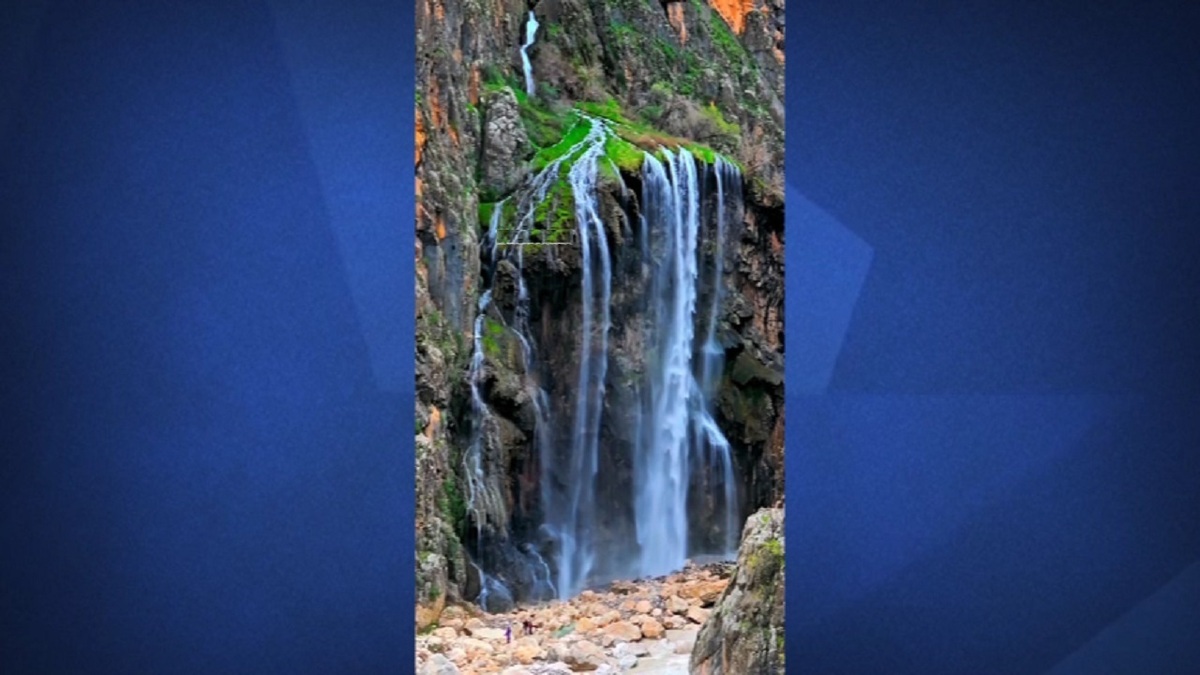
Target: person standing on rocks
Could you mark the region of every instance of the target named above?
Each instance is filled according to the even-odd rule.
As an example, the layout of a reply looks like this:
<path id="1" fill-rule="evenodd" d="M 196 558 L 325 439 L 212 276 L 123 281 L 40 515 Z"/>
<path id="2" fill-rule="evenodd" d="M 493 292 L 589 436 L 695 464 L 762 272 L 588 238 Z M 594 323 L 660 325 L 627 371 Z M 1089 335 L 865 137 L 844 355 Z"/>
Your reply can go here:
<path id="1" fill-rule="evenodd" d="M 506 643 L 511 643 L 512 631 L 512 626 L 509 622 L 506 629 Z"/>

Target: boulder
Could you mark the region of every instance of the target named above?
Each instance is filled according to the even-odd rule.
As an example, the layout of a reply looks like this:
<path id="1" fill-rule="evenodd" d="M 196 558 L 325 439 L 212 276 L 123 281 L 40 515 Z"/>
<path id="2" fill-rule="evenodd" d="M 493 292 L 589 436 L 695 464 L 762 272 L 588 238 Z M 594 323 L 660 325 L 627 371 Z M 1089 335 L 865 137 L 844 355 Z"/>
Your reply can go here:
<path id="1" fill-rule="evenodd" d="M 526 175 L 528 170 L 524 160 L 530 149 L 529 141 L 521 120 L 518 103 L 512 91 L 504 88 L 490 93 L 484 99 L 485 111 L 480 165 L 483 189 L 490 192 L 492 197 L 499 197 L 512 191 Z"/>
<path id="2" fill-rule="evenodd" d="M 710 610 L 704 609 L 698 606 L 693 606 L 688 609 L 686 616 L 691 621 L 698 624 L 703 624 L 708 618 L 710 614 Z"/>
<path id="3" fill-rule="evenodd" d="M 640 629 L 643 637 L 649 639 L 658 639 L 662 637 L 664 632 L 664 626 L 652 618 L 647 617 L 641 624 Z"/>
<path id="4" fill-rule="evenodd" d="M 575 671 L 590 671 L 595 670 L 607 663 L 607 657 L 601 647 L 588 640 L 580 640 L 572 643 L 564 661 Z"/>
<path id="5" fill-rule="evenodd" d="M 784 671 L 784 584 L 785 576 L 784 543 L 784 513 L 782 508 L 760 510 L 748 519 L 739 549 L 736 573 L 700 629 L 689 663 L 690 675 L 740 675 L 744 673 L 778 673 Z"/>
<path id="6" fill-rule="evenodd" d="M 628 621 L 618 621 L 605 626 L 603 630 L 604 634 L 618 640 L 622 640 L 628 642 L 636 641 L 642 639 L 642 631 L 635 625 Z"/>
<path id="7" fill-rule="evenodd" d="M 689 603 L 676 595 L 672 595 L 667 599 L 666 604 L 667 610 L 673 614 L 682 615 L 686 613 L 690 607 Z"/>

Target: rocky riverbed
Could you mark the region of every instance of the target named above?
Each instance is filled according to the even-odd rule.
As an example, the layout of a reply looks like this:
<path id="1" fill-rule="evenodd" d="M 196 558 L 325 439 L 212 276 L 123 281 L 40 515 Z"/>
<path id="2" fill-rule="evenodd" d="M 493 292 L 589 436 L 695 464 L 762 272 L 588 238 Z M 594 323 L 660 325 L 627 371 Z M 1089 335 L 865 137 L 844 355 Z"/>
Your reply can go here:
<path id="1" fill-rule="evenodd" d="M 572 599 L 522 607 L 506 614 L 486 614 L 473 607 L 446 607 L 438 624 L 417 636 L 417 671 L 419 675 L 464 675 L 494 673 L 509 675 L 544 675 L 579 672 L 684 675 L 697 635 L 734 573 L 733 563 L 713 563 L 705 565 L 690 564 L 678 573 L 659 578 L 614 582 L 604 589 L 587 590 Z M 530 636 L 523 633 L 526 620 L 536 626 Z M 511 626 L 511 642 L 505 632 Z"/>

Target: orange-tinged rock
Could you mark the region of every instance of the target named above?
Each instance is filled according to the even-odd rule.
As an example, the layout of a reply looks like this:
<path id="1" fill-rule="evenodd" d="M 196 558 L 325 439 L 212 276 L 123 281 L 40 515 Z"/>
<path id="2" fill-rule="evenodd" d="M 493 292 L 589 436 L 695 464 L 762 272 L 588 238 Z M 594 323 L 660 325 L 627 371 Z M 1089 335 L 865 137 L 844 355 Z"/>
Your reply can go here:
<path id="1" fill-rule="evenodd" d="M 641 624 L 640 629 L 643 637 L 649 639 L 658 639 L 662 637 L 664 633 L 664 627 L 659 622 L 652 618 L 647 617 Z"/>
<path id="2" fill-rule="evenodd" d="M 674 614 L 684 614 L 690 606 L 688 602 L 676 595 L 671 595 L 666 602 L 666 606 L 669 611 Z"/>
<path id="3" fill-rule="evenodd" d="M 641 630 L 629 621 L 619 621 L 608 625 L 604 629 L 604 634 L 610 637 L 631 642 L 640 640 L 642 636 Z"/>
<path id="4" fill-rule="evenodd" d="M 601 615 L 594 620 L 597 626 L 603 627 L 620 620 L 621 614 L 616 610 L 611 610 L 608 612 Z"/>
<path id="5" fill-rule="evenodd" d="M 715 602 L 728 584 L 728 579 L 718 579 L 716 580 L 702 582 L 686 587 L 680 591 L 680 595 L 686 598 L 699 600 L 702 605 L 710 605 Z"/>
<path id="6" fill-rule="evenodd" d="M 445 112 L 440 103 L 440 87 L 439 80 L 434 76 L 429 77 L 429 89 L 427 99 L 432 125 L 433 127 L 438 128 L 445 127 L 447 121 Z"/>
<path id="7" fill-rule="evenodd" d="M 476 66 L 471 69 L 470 76 L 468 82 L 468 89 L 467 91 L 468 99 L 472 105 L 478 105 L 479 101 L 479 93 L 481 76 L 480 69 Z"/>
<path id="8" fill-rule="evenodd" d="M 445 594 L 440 594 L 434 602 L 429 604 L 418 604 L 416 608 L 416 627 L 418 631 L 424 630 L 435 623 L 441 615 L 445 607 Z"/>
<path id="9" fill-rule="evenodd" d="M 470 658 L 478 658 L 493 654 L 495 650 L 492 645 L 485 641 L 474 638 L 466 637 L 468 638 L 460 638 L 457 643 L 461 648 L 465 649 Z"/>
<path id="10" fill-rule="evenodd" d="M 753 9 L 753 0 L 709 0 L 709 5 L 719 13 L 736 35 L 740 35 L 744 32 L 746 15 Z"/>
<path id="11" fill-rule="evenodd" d="M 435 406 L 431 406 L 429 423 L 424 431 L 425 436 L 432 439 L 439 427 L 441 419 L 441 414 L 439 409 Z"/>
<path id="12" fill-rule="evenodd" d="M 688 35 L 686 21 L 684 14 L 683 2 L 674 2 L 667 5 L 668 20 L 679 36 L 681 44 L 686 44 Z"/>
<path id="13" fill-rule="evenodd" d="M 513 653 L 514 658 L 520 663 L 524 665 L 528 665 L 543 656 L 543 650 L 536 645 L 526 644 L 522 644 L 517 646 Z"/>

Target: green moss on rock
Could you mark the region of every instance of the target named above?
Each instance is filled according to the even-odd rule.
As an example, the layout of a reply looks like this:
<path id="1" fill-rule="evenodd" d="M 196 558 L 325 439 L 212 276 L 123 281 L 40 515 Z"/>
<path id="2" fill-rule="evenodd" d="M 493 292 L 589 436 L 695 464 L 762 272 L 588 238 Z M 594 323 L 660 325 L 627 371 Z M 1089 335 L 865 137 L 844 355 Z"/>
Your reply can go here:
<path id="1" fill-rule="evenodd" d="M 584 118 L 577 118 L 561 140 L 551 146 L 540 150 L 534 157 L 532 161 L 532 168 L 536 171 L 541 171 L 555 161 L 563 157 L 587 136 L 592 127 L 592 122 Z"/>
<path id="2" fill-rule="evenodd" d="M 443 514 L 446 518 L 447 522 L 451 524 L 456 534 L 466 530 L 466 503 L 456 481 L 451 477 L 447 477 L 443 483 L 443 492 L 439 505 Z"/>
<path id="3" fill-rule="evenodd" d="M 638 148 L 618 135 L 608 137 L 605 143 L 605 156 L 622 171 L 629 173 L 635 173 L 641 170 L 645 157 L 645 152 Z"/>

